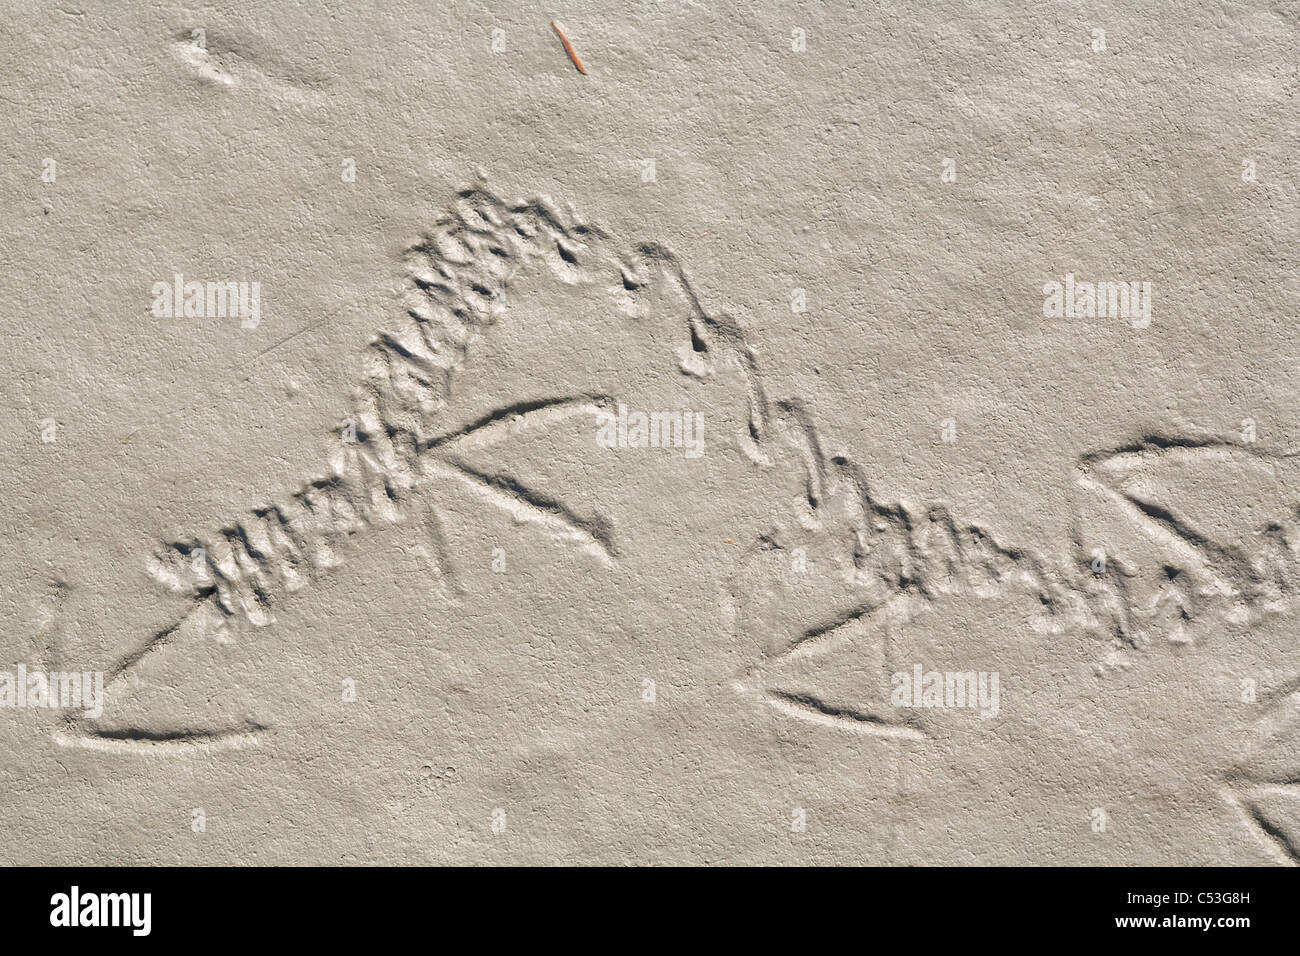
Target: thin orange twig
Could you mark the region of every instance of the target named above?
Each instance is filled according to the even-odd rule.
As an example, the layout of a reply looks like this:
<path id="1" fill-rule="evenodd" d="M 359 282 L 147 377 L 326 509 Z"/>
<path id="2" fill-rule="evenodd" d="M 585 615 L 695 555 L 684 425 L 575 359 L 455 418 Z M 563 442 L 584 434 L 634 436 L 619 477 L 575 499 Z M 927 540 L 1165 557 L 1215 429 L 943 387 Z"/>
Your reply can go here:
<path id="1" fill-rule="evenodd" d="M 552 20 L 551 25 L 559 37 L 566 51 L 576 67 L 583 76 L 587 74 L 586 69 L 576 53 L 570 42 L 557 24 Z"/>

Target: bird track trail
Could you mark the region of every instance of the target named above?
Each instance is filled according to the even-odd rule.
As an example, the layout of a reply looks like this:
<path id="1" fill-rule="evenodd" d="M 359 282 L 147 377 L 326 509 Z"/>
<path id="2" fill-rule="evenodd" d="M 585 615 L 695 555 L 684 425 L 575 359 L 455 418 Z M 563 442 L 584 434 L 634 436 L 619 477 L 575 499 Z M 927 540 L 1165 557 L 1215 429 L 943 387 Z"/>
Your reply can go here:
<path id="1" fill-rule="evenodd" d="M 756 467 L 792 469 L 802 485 L 799 527 L 846 555 L 848 593 L 813 612 L 813 619 L 740 676 L 778 713 L 818 725 L 889 739 L 924 739 L 924 732 L 889 716 L 789 690 L 772 676 L 792 662 L 836 652 L 851 626 L 879 621 L 954 594 L 985 600 L 1015 589 L 1033 596 L 1044 634 L 1081 627 L 1124 652 L 1140 652 L 1173 620 L 1181 630 L 1213 615 L 1249 621 L 1291 606 L 1300 551 L 1300 509 L 1271 518 L 1262 552 L 1213 540 L 1165 506 L 1134 493 L 1107 472 L 1116 462 L 1130 470 L 1168 463 L 1172 455 L 1228 455 L 1274 467 L 1287 458 L 1219 441 L 1152 435 L 1079 457 L 1075 484 L 1109 498 L 1124 515 L 1184 557 L 1166 560 L 1155 592 L 1126 558 L 1114 556 L 1101 573 L 1090 568 L 1079 532 L 1057 555 L 1043 556 L 1001 542 L 981 525 L 959 520 L 943 502 L 917 506 L 878 500 L 863 469 L 845 454 L 829 454 L 811 413 L 800 399 L 769 400 L 753 352 L 736 322 L 705 311 L 674 254 L 655 242 L 622 249 L 604 231 L 566 216 L 545 201 L 507 202 L 480 184 L 459 192 L 451 209 L 404 252 L 407 294 L 400 323 L 374 335 L 362 354 L 363 373 L 338 428 L 356 441 L 340 441 L 299 487 L 193 538 L 161 541 L 147 563 L 154 580 L 193 602 L 181 619 L 126 650 L 106 675 L 106 688 L 124 679 L 142 660 L 188 633 L 270 625 L 285 598 L 338 566 L 373 530 L 411 522 L 421 527 L 429 567 L 455 594 L 460 592 L 435 501 L 427 503 L 427 488 L 452 480 L 483 500 L 578 546 L 606 566 L 618 562 L 622 545 L 612 519 L 580 512 L 509 475 L 485 471 L 459 461 L 459 453 L 505 441 L 521 422 L 541 428 L 608 410 L 615 399 L 604 391 L 574 391 L 510 402 L 454 428 L 445 421 L 457 394 L 455 375 L 507 311 L 507 299 L 519 273 L 536 271 L 570 287 L 597 286 L 634 301 L 659 277 L 668 277 L 686 300 L 686 353 L 679 356 L 682 374 L 705 379 L 723 353 L 742 370 L 749 418 L 743 444 Z M 173 753 L 254 745 L 267 728 L 251 720 L 216 729 L 100 729 L 68 716 L 55 729 L 58 743 L 109 753 Z M 784 526 L 764 534 L 743 553 L 721 596 L 736 627 L 746 628 L 743 606 L 760 582 L 748 564 L 798 546 L 799 532 Z"/>

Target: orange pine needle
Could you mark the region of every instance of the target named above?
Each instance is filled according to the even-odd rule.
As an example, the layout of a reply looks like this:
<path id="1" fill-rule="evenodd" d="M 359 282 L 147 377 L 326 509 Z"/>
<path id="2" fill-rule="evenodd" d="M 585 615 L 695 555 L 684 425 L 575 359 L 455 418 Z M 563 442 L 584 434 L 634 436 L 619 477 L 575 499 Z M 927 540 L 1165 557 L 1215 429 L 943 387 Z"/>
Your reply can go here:
<path id="1" fill-rule="evenodd" d="M 587 72 L 575 51 L 570 42 L 555 21 L 551 21 L 551 25 L 559 37 L 566 51 L 579 72 L 586 76 Z"/>

